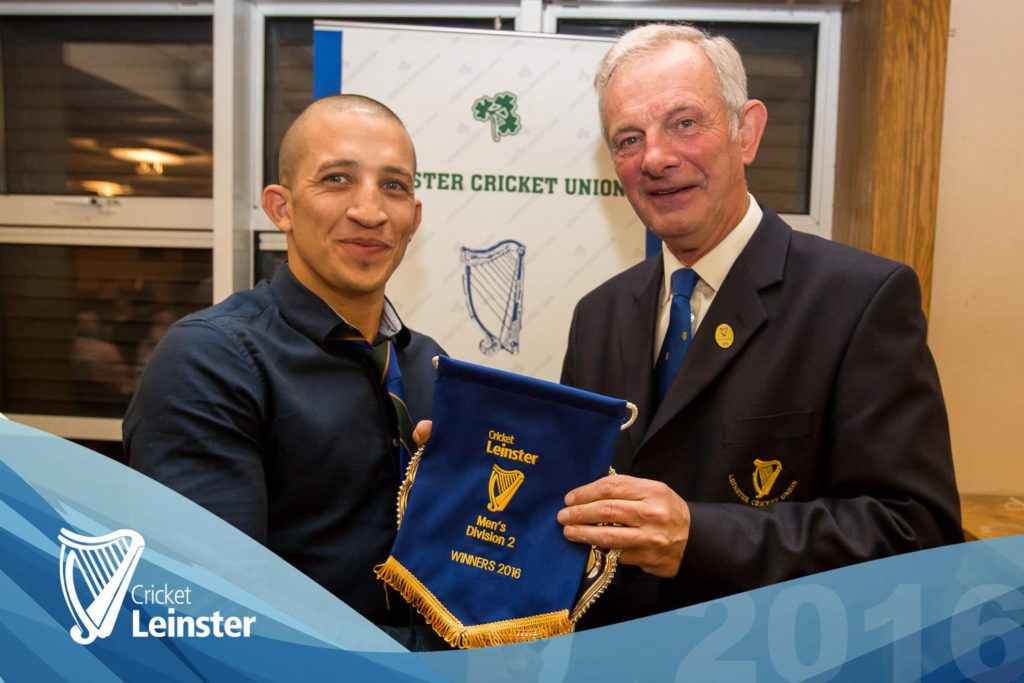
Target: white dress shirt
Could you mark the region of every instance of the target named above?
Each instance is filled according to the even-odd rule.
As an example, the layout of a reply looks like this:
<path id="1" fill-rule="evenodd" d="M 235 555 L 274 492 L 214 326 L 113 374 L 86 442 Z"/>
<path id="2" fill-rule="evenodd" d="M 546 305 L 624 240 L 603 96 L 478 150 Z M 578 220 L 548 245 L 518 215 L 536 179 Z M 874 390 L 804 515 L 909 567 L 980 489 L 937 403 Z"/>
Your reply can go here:
<path id="1" fill-rule="evenodd" d="M 696 335 L 699 327 L 718 291 L 739 255 L 746 246 L 762 219 L 763 212 L 752 196 L 748 193 L 749 204 L 746 213 L 736 227 L 717 245 L 691 266 L 699 278 L 690 300 L 692 327 L 692 334 Z M 671 253 L 663 242 L 662 251 L 664 271 L 659 301 L 657 322 L 652 353 L 652 364 L 656 364 L 659 353 L 669 326 L 671 306 L 671 276 L 674 271 L 684 267 Z"/>

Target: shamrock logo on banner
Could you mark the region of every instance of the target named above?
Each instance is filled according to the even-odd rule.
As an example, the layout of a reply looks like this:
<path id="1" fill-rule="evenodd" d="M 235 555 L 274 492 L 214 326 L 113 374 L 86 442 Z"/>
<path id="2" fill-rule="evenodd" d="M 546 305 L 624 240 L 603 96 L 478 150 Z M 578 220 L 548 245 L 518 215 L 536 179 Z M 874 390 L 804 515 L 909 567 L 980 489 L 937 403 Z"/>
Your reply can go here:
<path id="1" fill-rule="evenodd" d="M 477 99 L 472 106 L 473 118 L 479 121 L 490 121 L 492 138 L 495 142 L 499 142 L 502 136 L 518 134 L 522 127 L 522 121 L 517 112 L 517 96 L 509 91 L 504 91 L 492 96 L 484 96 Z"/>

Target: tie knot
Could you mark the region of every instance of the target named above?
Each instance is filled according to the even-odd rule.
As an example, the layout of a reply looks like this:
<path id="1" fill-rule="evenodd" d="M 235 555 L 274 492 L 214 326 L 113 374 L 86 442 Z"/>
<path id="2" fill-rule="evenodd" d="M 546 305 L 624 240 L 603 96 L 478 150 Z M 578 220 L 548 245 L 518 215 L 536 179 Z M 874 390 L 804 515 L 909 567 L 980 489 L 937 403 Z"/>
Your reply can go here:
<path id="1" fill-rule="evenodd" d="M 682 296 L 689 299 L 699 278 L 695 271 L 689 268 L 681 268 L 674 271 L 671 276 L 671 290 L 673 296 Z"/>

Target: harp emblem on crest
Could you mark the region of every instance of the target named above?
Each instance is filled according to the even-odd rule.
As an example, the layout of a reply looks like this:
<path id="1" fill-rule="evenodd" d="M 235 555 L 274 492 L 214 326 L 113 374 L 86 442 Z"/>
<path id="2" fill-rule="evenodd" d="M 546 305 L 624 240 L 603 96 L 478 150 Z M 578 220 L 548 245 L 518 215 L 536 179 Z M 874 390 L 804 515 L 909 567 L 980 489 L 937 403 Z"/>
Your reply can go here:
<path id="1" fill-rule="evenodd" d="M 756 493 L 756 498 L 760 499 L 769 494 L 782 469 L 782 463 L 778 460 L 765 461 L 755 458 L 754 463 L 753 482 Z"/>
<path id="2" fill-rule="evenodd" d="M 460 259 L 463 266 L 462 282 L 469 314 L 485 335 L 478 346 L 483 354 L 492 355 L 500 348 L 513 355 L 519 354 L 519 340 L 522 324 L 523 283 L 525 246 L 514 240 L 504 240 L 488 248 L 476 250 L 465 247 L 460 248 Z"/>
<path id="3" fill-rule="evenodd" d="M 494 464 L 488 485 L 489 502 L 486 508 L 492 512 L 502 512 L 514 496 L 525 479 L 524 472 L 516 470 L 506 470 Z"/>
<path id="4" fill-rule="evenodd" d="M 102 536 L 87 537 L 62 528 L 58 538 L 61 544 L 60 561 L 60 580 L 65 601 L 76 623 L 69 631 L 74 642 L 87 645 L 99 638 L 107 638 L 112 631 L 120 608 L 145 545 L 143 537 L 133 530 L 123 529 Z M 76 575 L 89 591 L 88 604 L 84 604 L 76 586 Z"/>

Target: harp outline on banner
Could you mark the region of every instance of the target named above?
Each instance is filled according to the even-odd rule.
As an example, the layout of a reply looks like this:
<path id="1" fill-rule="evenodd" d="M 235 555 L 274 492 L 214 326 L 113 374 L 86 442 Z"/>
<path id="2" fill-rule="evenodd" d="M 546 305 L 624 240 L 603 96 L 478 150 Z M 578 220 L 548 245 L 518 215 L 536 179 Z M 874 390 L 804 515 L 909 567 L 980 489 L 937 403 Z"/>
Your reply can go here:
<path id="1" fill-rule="evenodd" d="M 524 261 L 526 246 L 515 240 L 507 239 L 483 249 L 460 248 L 460 260 L 464 267 L 462 277 L 463 288 L 470 317 L 480 328 L 486 337 L 479 342 L 480 351 L 486 355 L 493 355 L 500 348 L 513 355 L 518 355 L 520 334 L 522 330 Z"/>
<path id="2" fill-rule="evenodd" d="M 60 561 L 60 580 L 65 602 L 76 623 L 70 630 L 71 639 L 80 644 L 87 645 L 99 638 L 107 638 L 112 631 L 129 585 L 145 545 L 145 541 L 139 533 L 129 529 L 121 529 L 102 536 L 91 537 L 78 534 L 62 528 L 57 539 L 61 542 Z M 75 575 L 76 569 L 94 599 L 87 607 L 83 605 L 75 587 Z"/>

